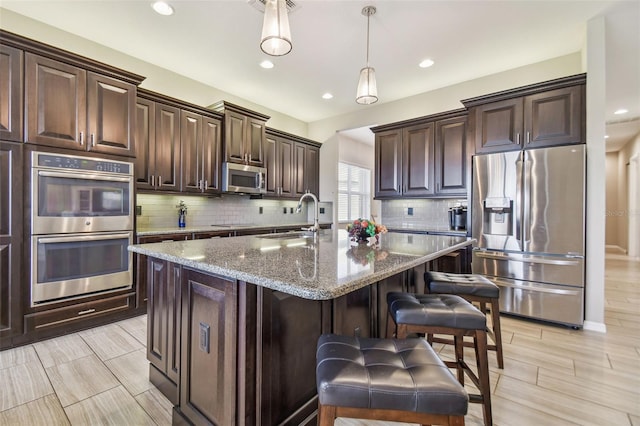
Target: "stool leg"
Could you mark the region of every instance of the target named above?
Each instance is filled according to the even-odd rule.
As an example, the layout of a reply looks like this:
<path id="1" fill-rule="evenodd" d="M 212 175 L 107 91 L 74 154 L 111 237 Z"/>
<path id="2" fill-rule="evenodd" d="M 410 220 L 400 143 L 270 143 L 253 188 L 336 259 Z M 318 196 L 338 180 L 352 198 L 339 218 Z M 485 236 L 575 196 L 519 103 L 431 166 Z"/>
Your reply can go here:
<path id="1" fill-rule="evenodd" d="M 318 426 L 333 426 L 335 421 L 336 415 L 336 406 L 325 406 L 319 403 L 318 416 Z"/>
<path id="2" fill-rule="evenodd" d="M 465 374 L 463 366 L 464 360 L 464 354 L 463 335 L 454 334 L 454 340 L 455 354 L 457 369 L 457 377 L 460 384 L 464 386 L 464 376 Z"/>
<path id="3" fill-rule="evenodd" d="M 504 368 L 503 351 L 501 333 L 500 317 L 499 306 L 499 299 L 492 299 L 491 306 L 492 325 L 493 331 L 493 337 L 495 342 L 496 348 L 498 366 L 501 370 Z"/>
<path id="4" fill-rule="evenodd" d="M 483 414 L 485 426 L 492 426 L 491 398 L 491 393 L 489 377 L 487 350 L 487 342 L 486 331 L 482 330 L 476 330 L 474 338 L 478 373 L 478 377 L 480 385 L 480 391 L 483 401 Z"/>

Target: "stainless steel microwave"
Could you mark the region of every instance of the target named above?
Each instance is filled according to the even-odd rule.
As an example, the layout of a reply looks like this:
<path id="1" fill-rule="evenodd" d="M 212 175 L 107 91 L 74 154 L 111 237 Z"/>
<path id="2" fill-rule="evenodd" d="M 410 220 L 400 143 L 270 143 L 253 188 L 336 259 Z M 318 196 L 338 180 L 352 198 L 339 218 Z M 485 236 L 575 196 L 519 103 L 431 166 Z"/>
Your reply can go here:
<path id="1" fill-rule="evenodd" d="M 254 194 L 261 194 L 266 193 L 266 182 L 267 168 L 224 162 L 223 165 L 222 190 L 226 192 L 230 192 Z"/>

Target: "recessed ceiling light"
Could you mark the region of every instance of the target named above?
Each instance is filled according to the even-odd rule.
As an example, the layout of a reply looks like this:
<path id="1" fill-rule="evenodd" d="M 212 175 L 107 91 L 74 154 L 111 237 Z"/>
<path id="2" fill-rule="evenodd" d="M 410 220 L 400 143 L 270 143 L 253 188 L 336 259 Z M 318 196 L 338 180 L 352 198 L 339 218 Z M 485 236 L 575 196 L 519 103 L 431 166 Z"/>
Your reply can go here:
<path id="1" fill-rule="evenodd" d="M 614 114 L 618 115 L 628 113 L 628 110 L 623 108 L 621 109 L 619 109 L 614 112 Z"/>
<path id="2" fill-rule="evenodd" d="M 423 68 L 427 68 L 432 66 L 435 62 L 431 59 L 425 59 L 419 63 L 419 67 Z"/>
<path id="3" fill-rule="evenodd" d="M 605 135 L 604 138 L 607 139 L 609 138 L 609 135 Z"/>
<path id="4" fill-rule="evenodd" d="M 167 3 L 163 1 L 157 1 L 152 4 L 152 8 L 159 14 L 166 16 L 173 15 L 174 11 L 173 7 Z"/>
<path id="5" fill-rule="evenodd" d="M 327 92 L 328 93 L 324 93 L 322 96 L 323 99 L 332 99 L 333 97 L 333 95 L 332 94 Z"/>
<path id="6" fill-rule="evenodd" d="M 267 60 L 263 60 L 260 64 L 261 67 L 265 69 L 270 69 L 274 67 L 274 65 L 271 61 Z"/>

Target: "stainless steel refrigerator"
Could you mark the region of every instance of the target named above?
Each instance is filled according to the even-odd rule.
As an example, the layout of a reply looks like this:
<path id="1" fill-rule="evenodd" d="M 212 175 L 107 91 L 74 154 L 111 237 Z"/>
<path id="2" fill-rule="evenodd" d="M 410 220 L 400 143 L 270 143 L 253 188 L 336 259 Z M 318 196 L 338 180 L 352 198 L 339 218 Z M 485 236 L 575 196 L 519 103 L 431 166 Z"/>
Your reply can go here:
<path id="1" fill-rule="evenodd" d="M 566 146 L 508 152 L 473 156 L 472 210 L 472 236 L 478 240 L 473 251 L 472 272 L 486 275 L 500 286 L 501 292 L 500 298 L 501 312 L 581 327 L 584 321 L 585 253 L 585 145 Z"/>

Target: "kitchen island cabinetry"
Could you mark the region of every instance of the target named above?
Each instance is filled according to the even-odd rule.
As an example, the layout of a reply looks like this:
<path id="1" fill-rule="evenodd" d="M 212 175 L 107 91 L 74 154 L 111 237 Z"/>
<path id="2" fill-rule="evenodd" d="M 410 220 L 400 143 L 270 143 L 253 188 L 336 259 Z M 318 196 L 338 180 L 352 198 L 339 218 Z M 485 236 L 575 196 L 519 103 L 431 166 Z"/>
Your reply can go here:
<path id="1" fill-rule="evenodd" d="M 210 108 L 218 112 L 224 113 L 223 123 L 224 123 L 223 151 L 224 161 L 235 163 L 261 167 L 264 165 L 264 149 L 266 134 L 266 122 L 270 117 L 233 104 L 225 101 L 222 101 L 211 106 Z"/>
<path id="2" fill-rule="evenodd" d="M 586 107 L 585 96 L 586 76 L 582 74 L 537 84 L 462 101 L 469 110 L 477 153 L 502 152 L 559 145 L 584 143 L 585 127 L 583 119 Z"/>
<path id="3" fill-rule="evenodd" d="M 0 349 L 11 346 L 12 337 L 22 333 L 22 266 L 22 247 L 23 243 L 22 222 L 23 215 L 22 194 L 23 190 L 22 169 L 23 145 L 16 143 L 0 142 L 0 303 Z"/>
<path id="4" fill-rule="evenodd" d="M 24 85 L 23 77 L 24 53 L 20 50 L 0 43 L 0 140 L 22 142 L 23 138 L 23 95 Z"/>
<path id="5" fill-rule="evenodd" d="M 179 279 L 180 295 L 176 297 L 181 306 L 178 388 L 179 402 L 174 408 L 174 423 L 213 424 L 312 425 L 315 421 L 317 400 L 314 370 L 316 342 L 320 335 L 327 332 L 376 337 L 384 335 L 386 320 L 385 298 L 388 291 L 419 291 L 424 288 L 419 278 L 431 260 L 473 243 L 464 237 L 388 233 L 383 235 L 379 247 L 351 246 L 346 231 L 320 232 L 317 239 L 284 234 L 135 245 L 129 249 L 152 260 L 149 264 L 160 264 L 153 272 L 165 276 L 153 279 L 160 283 Z"/>

